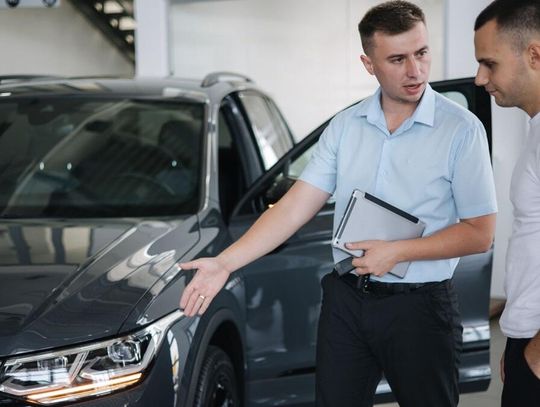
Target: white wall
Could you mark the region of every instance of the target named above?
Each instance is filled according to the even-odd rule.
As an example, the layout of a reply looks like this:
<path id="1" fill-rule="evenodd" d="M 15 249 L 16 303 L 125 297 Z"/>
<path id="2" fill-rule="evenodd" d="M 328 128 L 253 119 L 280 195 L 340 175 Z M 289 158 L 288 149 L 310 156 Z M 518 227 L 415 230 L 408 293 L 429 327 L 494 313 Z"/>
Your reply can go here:
<path id="1" fill-rule="evenodd" d="M 2 56 L 2 62 L 0 66 L 0 74 L 51 74 L 71 76 L 84 75 L 133 75 L 133 69 L 132 64 L 126 60 L 116 48 L 107 41 L 101 33 L 96 29 L 67 1 L 62 1 L 60 7 L 50 8 L 28 8 L 0 9 L 0 52 Z"/>
<path id="2" fill-rule="evenodd" d="M 499 210 L 497 217 L 494 260 L 491 293 L 492 297 L 502 298 L 505 296 L 503 288 L 506 250 L 511 231 L 513 215 L 511 203 L 509 199 L 509 188 L 512 171 L 527 129 L 527 116 L 521 111 L 517 109 L 499 108 L 492 99 L 492 122 L 493 126 L 492 141 L 492 158 Z M 446 0 L 445 11 L 445 65 L 444 70 L 448 79 L 470 76 L 475 76 L 478 65 L 474 56 L 474 21 L 481 10 L 489 4 L 492 0 L 477 0 L 473 3 L 469 0 Z"/>
<path id="3" fill-rule="evenodd" d="M 381 2 L 372 0 L 229 0 L 229 1 L 171 4 L 171 39 L 173 72 L 176 76 L 202 78 L 208 72 L 220 70 L 234 71 L 246 74 L 273 95 L 299 140 L 320 123 L 345 106 L 371 93 L 376 87 L 375 81 L 364 70 L 359 59 L 361 47 L 356 25 L 368 8 Z M 442 56 L 443 0 L 423 0 L 415 2 L 424 8 L 427 15 L 434 56 L 432 79 L 441 79 L 443 71 Z"/>
<path id="4" fill-rule="evenodd" d="M 304 136 L 321 122 L 343 107 L 371 93 L 376 87 L 375 81 L 365 71 L 359 60 L 361 48 L 356 26 L 358 21 L 368 8 L 381 2 L 374 0 L 230 0 L 223 1 L 172 3 L 170 19 L 172 70 L 178 76 L 200 78 L 209 72 L 219 70 L 237 71 L 249 75 L 263 88 L 270 91 L 283 111 L 298 139 Z M 433 57 L 431 80 L 450 79 L 475 75 L 477 66 L 474 56 L 473 27 L 476 16 L 491 0 L 414 0 L 426 13 Z M 512 210 L 508 195 L 510 177 L 526 127 L 526 116 L 515 109 L 501 109 L 493 103 L 493 160 L 499 206 L 492 285 L 492 297 L 503 297 L 504 260 L 507 242 L 511 232 Z"/>
<path id="5" fill-rule="evenodd" d="M 169 17 L 169 0 L 135 0 L 134 5 L 135 18 L 137 22 L 137 28 L 135 32 L 136 75 L 142 77 L 161 77 L 171 75 L 170 51 L 169 38 L 170 40 Z"/>

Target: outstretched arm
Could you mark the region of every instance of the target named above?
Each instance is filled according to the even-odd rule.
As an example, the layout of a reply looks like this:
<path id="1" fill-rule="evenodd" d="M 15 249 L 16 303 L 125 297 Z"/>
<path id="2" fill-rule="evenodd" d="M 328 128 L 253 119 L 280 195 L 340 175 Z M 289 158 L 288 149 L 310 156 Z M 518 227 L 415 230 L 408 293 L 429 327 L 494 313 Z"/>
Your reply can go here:
<path id="1" fill-rule="evenodd" d="M 212 300 L 224 285 L 231 273 L 273 250 L 285 241 L 318 212 L 329 198 L 330 194 L 302 181 L 297 181 L 285 195 L 272 207 L 265 211 L 248 231 L 238 240 L 216 257 L 212 258 L 203 258 L 180 264 L 181 269 L 197 269 L 195 276 L 185 289 L 180 302 L 180 308 L 183 308 L 186 315 L 191 316 L 205 312 Z"/>

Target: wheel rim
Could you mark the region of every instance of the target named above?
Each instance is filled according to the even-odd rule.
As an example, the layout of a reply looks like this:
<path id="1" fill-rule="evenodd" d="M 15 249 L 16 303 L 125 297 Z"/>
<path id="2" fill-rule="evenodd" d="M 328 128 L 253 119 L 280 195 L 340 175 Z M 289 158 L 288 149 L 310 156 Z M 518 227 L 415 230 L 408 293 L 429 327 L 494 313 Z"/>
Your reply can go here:
<path id="1" fill-rule="evenodd" d="M 230 379 L 224 374 L 220 374 L 217 379 L 211 394 L 209 406 L 212 407 L 235 407 L 234 393 Z"/>

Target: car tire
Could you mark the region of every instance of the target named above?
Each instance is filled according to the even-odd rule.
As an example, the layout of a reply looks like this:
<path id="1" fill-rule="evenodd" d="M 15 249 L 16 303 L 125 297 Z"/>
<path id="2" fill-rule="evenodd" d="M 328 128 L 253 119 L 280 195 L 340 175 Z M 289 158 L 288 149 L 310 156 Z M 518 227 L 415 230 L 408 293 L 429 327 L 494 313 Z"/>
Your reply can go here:
<path id="1" fill-rule="evenodd" d="M 205 355 L 199 376 L 196 390 L 194 407 L 239 407 L 240 405 L 237 382 L 233 365 L 228 355 L 219 347 L 209 346 Z"/>

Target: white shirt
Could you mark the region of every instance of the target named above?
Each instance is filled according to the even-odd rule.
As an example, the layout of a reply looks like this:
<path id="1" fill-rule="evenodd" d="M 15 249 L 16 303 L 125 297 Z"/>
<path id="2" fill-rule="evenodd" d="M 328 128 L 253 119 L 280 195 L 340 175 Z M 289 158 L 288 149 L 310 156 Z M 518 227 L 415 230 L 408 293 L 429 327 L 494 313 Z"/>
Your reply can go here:
<path id="1" fill-rule="evenodd" d="M 500 320 L 501 329 L 506 336 L 514 338 L 532 338 L 540 329 L 540 114 L 536 114 L 530 121 L 529 134 L 513 173 L 510 189 L 510 196 L 514 209 L 513 231 L 509 242 L 506 260 L 505 288 L 507 297 L 507 303 Z"/>

